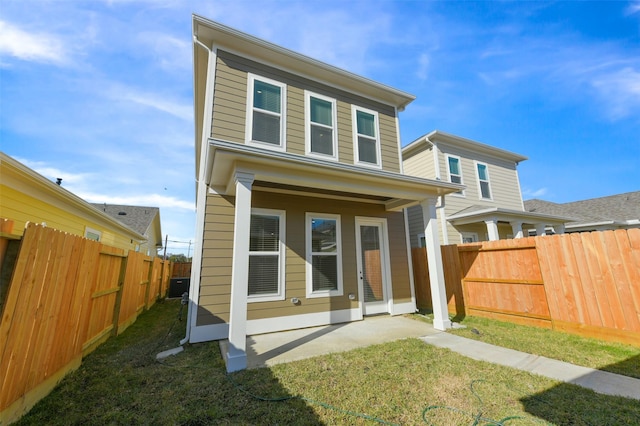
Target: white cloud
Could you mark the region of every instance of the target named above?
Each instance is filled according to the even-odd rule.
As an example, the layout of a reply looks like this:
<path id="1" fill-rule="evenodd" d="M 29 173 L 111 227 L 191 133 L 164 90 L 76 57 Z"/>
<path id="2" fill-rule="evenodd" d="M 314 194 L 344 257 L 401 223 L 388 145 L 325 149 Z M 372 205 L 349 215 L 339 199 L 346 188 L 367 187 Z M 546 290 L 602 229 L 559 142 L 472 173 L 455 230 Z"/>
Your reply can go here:
<path id="1" fill-rule="evenodd" d="M 626 14 L 628 15 L 632 15 L 638 13 L 640 14 L 640 1 L 638 1 L 630 3 L 626 9 Z"/>
<path id="2" fill-rule="evenodd" d="M 523 197 L 526 198 L 535 198 L 543 196 L 547 194 L 548 190 L 546 187 L 542 187 L 544 188 L 534 189 L 524 189 L 522 192 Z"/>
<path id="3" fill-rule="evenodd" d="M 191 44 L 187 38 L 180 38 L 156 32 L 144 32 L 138 35 L 140 41 L 152 51 L 158 61 L 160 66 L 165 70 L 173 72 L 181 73 L 190 72 L 192 65 L 191 48 Z"/>
<path id="4" fill-rule="evenodd" d="M 151 194 L 145 193 L 133 195 L 109 195 L 79 191 L 74 194 L 91 203 L 101 203 L 127 205 L 148 206 L 170 209 L 176 209 L 187 210 L 195 212 L 195 202 L 181 200 L 174 197 L 157 194 Z"/>
<path id="5" fill-rule="evenodd" d="M 73 173 L 61 170 L 51 166 L 41 161 L 32 161 L 25 159 L 16 157 L 15 159 L 29 168 L 35 171 L 47 179 L 54 181 L 59 178 L 62 179 L 62 185 L 73 184 L 79 184 L 93 178 L 94 175 L 87 173 Z"/>
<path id="6" fill-rule="evenodd" d="M 0 21 L 0 54 L 14 57 L 26 61 L 45 63 L 63 64 L 68 60 L 63 41 L 59 37 L 54 34 L 40 32 L 34 33 L 27 31 L 4 21 Z"/>
<path id="7" fill-rule="evenodd" d="M 424 81 L 428 79 L 430 66 L 430 56 L 426 53 L 424 53 L 419 56 L 418 61 L 418 69 L 416 73 L 418 79 Z"/>
<path id="8" fill-rule="evenodd" d="M 166 113 L 189 122 L 193 120 L 193 107 L 189 104 L 182 104 L 177 101 L 171 101 L 165 96 L 154 93 L 145 93 L 133 88 L 117 84 L 114 84 L 111 89 L 107 92 L 107 96 L 112 99 L 130 102 L 152 108 Z"/>
<path id="9" fill-rule="evenodd" d="M 608 106 L 608 113 L 613 120 L 627 117 L 640 111 L 640 73 L 629 66 L 611 73 L 602 75 L 593 79 L 591 83 L 598 91 L 604 103 Z"/>

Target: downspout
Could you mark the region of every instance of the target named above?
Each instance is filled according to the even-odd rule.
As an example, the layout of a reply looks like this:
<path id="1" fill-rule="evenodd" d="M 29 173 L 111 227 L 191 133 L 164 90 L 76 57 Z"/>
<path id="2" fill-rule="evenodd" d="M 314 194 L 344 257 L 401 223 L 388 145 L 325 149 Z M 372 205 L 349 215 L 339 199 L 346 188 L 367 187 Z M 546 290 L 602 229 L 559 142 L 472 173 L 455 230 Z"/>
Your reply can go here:
<path id="1" fill-rule="evenodd" d="M 193 40 L 194 43 L 205 49 L 208 58 L 203 120 L 203 125 L 201 138 L 200 161 L 197 178 L 196 187 L 196 223 L 194 247 L 194 253 L 192 261 L 192 267 L 190 283 L 189 298 L 185 339 L 180 340 L 180 346 L 190 341 L 191 335 L 191 329 L 197 318 L 197 305 L 199 297 L 200 276 L 201 272 L 203 242 L 204 234 L 204 221 L 207 191 L 206 180 L 206 169 L 208 153 L 208 144 L 209 132 L 206 130 L 212 121 L 212 114 L 213 90 L 212 71 L 215 67 L 216 54 L 207 46 L 198 40 L 197 36 L 194 33 Z"/>

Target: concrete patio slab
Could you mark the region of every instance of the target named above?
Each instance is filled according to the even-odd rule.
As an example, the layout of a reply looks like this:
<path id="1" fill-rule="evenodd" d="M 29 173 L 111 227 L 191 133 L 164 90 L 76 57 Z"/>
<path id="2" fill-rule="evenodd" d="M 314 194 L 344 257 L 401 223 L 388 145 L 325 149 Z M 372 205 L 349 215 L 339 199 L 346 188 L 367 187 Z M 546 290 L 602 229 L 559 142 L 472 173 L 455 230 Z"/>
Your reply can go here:
<path id="1" fill-rule="evenodd" d="M 368 317 L 361 321 L 309 328 L 251 336 L 247 337 L 247 368 L 255 368 L 309 358 L 315 356 L 338 352 L 347 351 L 358 348 L 407 338 L 417 338 L 439 332 L 430 324 L 405 317 L 384 315 L 380 316 Z M 228 341 L 220 341 L 220 347 L 222 354 L 226 352 Z"/>

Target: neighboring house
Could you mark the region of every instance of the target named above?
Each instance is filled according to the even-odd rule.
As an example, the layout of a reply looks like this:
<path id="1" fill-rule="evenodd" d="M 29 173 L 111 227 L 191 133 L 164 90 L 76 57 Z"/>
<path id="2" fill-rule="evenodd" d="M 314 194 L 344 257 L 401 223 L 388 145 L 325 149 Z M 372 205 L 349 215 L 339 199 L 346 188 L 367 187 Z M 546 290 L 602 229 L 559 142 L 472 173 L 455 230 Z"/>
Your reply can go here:
<path id="1" fill-rule="evenodd" d="M 159 208 L 155 207 L 120 205 L 115 205 L 103 203 L 92 203 L 92 205 L 134 230 L 143 235 L 147 241 L 140 246 L 139 251 L 151 257 L 157 256 L 157 251 L 163 247 L 160 214 Z"/>
<path id="2" fill-rule="evenodd" d="M 528 157 L 436 130 L 417 139 L 402 149 L 402 155 L 405 174 L 465 185 L 464 190 L 444 196 L 437 207 L 442 244 L 453 244 L 521 237 L 526 236 L 529 229 L 537 230 L 539 236 L 552 226 L 556 233 L 562 233 L 563 223 L 570 219 L 562 215 L 525 211 L 521 194 L 517 165 Z M 422 226 L 422 209 L 412 206 L 408 211 L 412 247 L 424 246 Z"/>
<path id="3" fill-rule="evenodd" d="M 576 232 L 597 231 L 621 229 L 640 228 L 640 191 L 620 194 L 566 203 L 557 203 L 536 199 L 524 201 L 525 208 L 528 212 L 568 216 L 576 219 L 565 225 L 565 232 Z"/>
<path id="4" fill-rule="evenodd" d="M 436 197 L 463 189 L 458 184 L 402 175 L 398 115 L 414 96 L 318 61 L 195 15 L 193 33 L 197 201 L 196 244 L 193 260 L 186 342 L 229 339 L 229 350 L 224 354 L 228 372 L 246 367 L 246 335 L 358 320 L 367 315 L 385 313 L 397 315 L 416 311 L 410 250 L 404 207 L 420 204 L 426 212 L 423 229 L 428 247 L 440 247 L 435 226 Z M 449 328 L 440 251 L 433 249 L 429 259 L 436 328 Z"/>
<path id="5" fill-rule="evenodd" d="M 23 235 L 26 222 L 40 223 L 52 228 L 98 241 L 111 246 L 129 250 L 136 250 L 147 241 L 142 233 L 128 227 L 67 190 L 62 186 L 46 178 L 0 151 L 0 217 L 13 220 L 13 234 L 18 237 Z"/>

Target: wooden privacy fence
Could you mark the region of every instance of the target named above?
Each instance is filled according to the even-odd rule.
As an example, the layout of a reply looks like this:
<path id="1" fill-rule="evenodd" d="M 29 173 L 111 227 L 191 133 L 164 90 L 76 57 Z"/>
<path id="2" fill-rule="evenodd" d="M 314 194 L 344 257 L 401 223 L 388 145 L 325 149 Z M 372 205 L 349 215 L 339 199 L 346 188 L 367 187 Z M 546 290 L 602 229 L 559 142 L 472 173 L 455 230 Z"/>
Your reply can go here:
<path id="1" fill-rule="evenodd" d="M 152 306 L 158 298 L 166 295 L 170 276 L 170 262 L 153 259 L 136 252 L 129 252 L 39 225 L 29 223 L 25 229 L 3 310 L 0 326 L 0 424 L 17 419 L 40 399 L 48 394 L 62 377 L 79 366 L 83 357 L 111 336 L 119 334 L 137 319 L 138 314 Z"/>
<path id="2" fill-rule="evenodd" d="M 462 316 L 466 314 L 489 317 L 512 322 L 556 329 L 596 338 L 640 345 L 640 229 L 631 229 L 535 237 L 447 246 L 442 247 L 444 273 L 449 312 Z M 431 299 L 425 249 L 413 249 L 414 274 L 416 281 L 416 292 L 418 307 L 431 307 Z"/>

